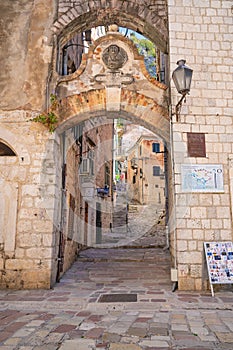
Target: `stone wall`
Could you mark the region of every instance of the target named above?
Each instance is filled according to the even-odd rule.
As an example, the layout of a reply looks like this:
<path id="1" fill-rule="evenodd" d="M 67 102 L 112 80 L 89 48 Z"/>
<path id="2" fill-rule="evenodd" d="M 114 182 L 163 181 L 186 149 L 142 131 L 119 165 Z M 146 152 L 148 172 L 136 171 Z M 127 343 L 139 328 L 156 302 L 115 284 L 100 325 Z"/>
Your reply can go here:
<path id="1" fill-rule="evenodd" d="M 173 115 L 173 125 L 175 180 L 175 211 L 176 217 L 175 234 L 177 239 L 176 252 L 180 289 L 201 289 L 207 282 L 202 280 L 203 246 L 203 241 L 232 241 L 232 224 L 231 207 L 232 189 L 229 183 L 229 160 L 232 156 L 233 148 L 233 82 L 232 9 L 231 1 L 193 0 L 169 0 L 170 58 L 171 70 L 175 69 L 177 60 L 182 58 L 186 59 L 186 64 L 193 69 L 193 79 L 190 94 L 182 108 L 179 123 Z M 181 164 L 222 164 L 224 174 L 224 193 L 183 193 L 181 186 Z M 206 157 L 188 157 L 187 148 L 187 132 L 204 133 L 206 142 Z M 172 101 L 173 107 L 178 101 L 178 95 L 172 87 Z"/>
<path id="2" fill-rule="evenodd" d="M 78 235 L 81 228 L 78 224 L 77 220 L 78 220 L 77 214 L 81 205 L 80 201 L 79 180 L 78 174 L 79 160 L 79 150 L 73 136 L 72 130 L 68 130 L 65 134 L 64 140 L 66 147 L 65 155 L 64 155 L 66 167 L 65 174 L 65 188 L 63 192 L 64 196 L 64 200 L 62 210 L 62 223 L 63 242 L 64 256 L 62 256 L 63 262 L 63 266 L 60 275 L 69 269 L 72 264 L 75 260 L 78 252 L 78 249 L 82 242 L 78 242 L 76 238 Z M 61 192 L 59 196 L 59 201 L 61 201 Z"/>
<path id="3" fill-rule="evenodd" d="M 43 0 L 31 0 L 27 1 L 16 0 L 9 5 L 7 2 L 1 2 L 1 10 L 0 17 L 1 21 L 0 34 L 0 41 L 1 47 L 0 58 L 2 66 L 4 66 L 0 73 L 0 108 L 4 110 L 15 110 L 19 109 L 32 110 L 40 110 L 46 106 L 46 85 L 49 79 L 48 68 L 51 61 L 51 57 L 53 49 L 53 39 L 50 27 L 52 26 L 55 14 L 55 2 Z"/>
<path id="4" fill-rule="evenodd" d="M 48 288 L 50 285 L 51 261 L 55 242 L 53 235 L 53 221 L 50 216 L 49 211 L 55 204 L 50 200 L 46 209 L 43 202 L 43 196 L 41 184 L 41 174 L 42 162 L 45 158 L 47 141 L 50 133 L 35 123 L 24 123 L 27 113 L 22 112 L 6 113 L 1 117 L 0 134 L 0 138 L 9 144 L 16 153 L 16 157 L 0 157 L 1 167 L 0 175 L 2 208 L 3 211 L 0 241 L 1 246 L 0 255 L 0 288 Z M 54 193 L 54 187 L 52 184 L 46 188 L 47 194 L 53 197 Z M 12 129 L 11 124 L 18 125 Z"/>
<path id="5" fill-rule="evenodd" d="M 16 0 L 12 3 L 2 2 L 0 14 L 0 41 L 1 45 L 0 56 L 2 67 L 0 74 L 0 137 L 2 141 L 7 143 L 16 153 L 16 157 L 0 157 L 1 166 L 0 179 L 2 200 L 4 204 L 4 222 L 1 221 L 0 254 L 0 288 L 49 288 L 54 283 L 56 276 L 56 260 L 58 248 L 58 237 L 55 233 L 59 220 L 56 208 L 56 165 L 52 154 L 56 149 L 57 141 L 55 135 L 51 135 L 44 126 L 35 123 L 30 120 L 46 109 L 49 103 L 48 84 L 50 78 L 49 67 L 52 61 L 53 45 L 53 35 L 50 29 L 53 23 L 55 14 L 55 2 L 48 2 L 43 0 L 29 1 Z"/>

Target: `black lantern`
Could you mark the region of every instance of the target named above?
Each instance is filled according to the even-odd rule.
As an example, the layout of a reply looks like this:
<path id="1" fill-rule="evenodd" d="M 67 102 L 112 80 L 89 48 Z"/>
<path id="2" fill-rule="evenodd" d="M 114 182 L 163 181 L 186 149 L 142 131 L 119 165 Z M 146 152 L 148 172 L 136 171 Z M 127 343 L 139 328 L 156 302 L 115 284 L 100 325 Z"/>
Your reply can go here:
<path id="1" fill-rule="evenodd" d="M 186 66 L 185 65 L 186 60 L 182 59 L 178 61 L 177 62 L 178 66 L 174 71 L 172 75 L 172 78 L 177 89 L 178 93 L 182 94 L 182 96 L 178 103 L 177 103 L 175 111 L 176 116 L 176 120 L 178 121 L 180 116 L 180 112 L 183 100 L 185 101 L 186 94 L 190 92 L 190 88 L 191 84 L 193 70 Z"/>
<path id="2" fill-rule="evenodd" d="M 193 70 L 186 66 L 185 64 L 186 60 L 182 59 L 177 62 L 178 66 L 174 71 L 172 75 L 172 78 L 176 87 L 177 90 L 180 94 L 185 95 L 188 93 L 189 93 L 191 84 Z"/>

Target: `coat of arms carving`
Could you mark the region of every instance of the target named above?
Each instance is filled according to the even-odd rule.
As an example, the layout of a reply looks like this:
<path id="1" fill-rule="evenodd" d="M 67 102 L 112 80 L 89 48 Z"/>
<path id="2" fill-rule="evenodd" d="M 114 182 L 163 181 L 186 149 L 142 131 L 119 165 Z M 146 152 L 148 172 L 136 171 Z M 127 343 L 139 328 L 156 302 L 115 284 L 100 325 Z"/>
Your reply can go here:
<path id="1" fill-rule="evenodd" d="M 104 62 L 108 69 L 113 70 L 117 70 L 123 67 L 126 62 L 127 62 L 128 58 L 126 51 L 117 45 L 111 45 L 104 50 L 102 58 Z"/>

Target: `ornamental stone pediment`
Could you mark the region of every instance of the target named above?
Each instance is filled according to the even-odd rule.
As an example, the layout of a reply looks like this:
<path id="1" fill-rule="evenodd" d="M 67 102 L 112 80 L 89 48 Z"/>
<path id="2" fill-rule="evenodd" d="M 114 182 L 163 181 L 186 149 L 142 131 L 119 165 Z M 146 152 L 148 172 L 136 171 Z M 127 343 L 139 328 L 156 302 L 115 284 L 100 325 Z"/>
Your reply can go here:
<path id="1" fill-rule="evenodd" d="M 138 50 L 131 40 L 116 32 L 110 32 L 105 36 L 98 38 L 90 48 L 88 54 L 85 54 L 81 64 L 77 71 L 70 75 L 59 77 L 57 83 L 57 94 L 62 98 L 75 94 L 78 94 L 92 90 L 105 88 L 106 90 L 111 89 L 111 93 L 106 92 L 107 96 L 113 96 L 113 87 L 115 92 L 115 99 L 121 95 L 117 90 L 126 87 L 131 90 L 137 92 L 155 100 L 156 103 L 162 106 L 166 104 L 166 91 L 167 87 L 150 76 L 146 69 L 144 62 L 144 57 L 138 54 Z M 120 108 L 118 100 L 118 105 L 117 109 Z M 116 109 L 116 102 L 113 109 Z"/>

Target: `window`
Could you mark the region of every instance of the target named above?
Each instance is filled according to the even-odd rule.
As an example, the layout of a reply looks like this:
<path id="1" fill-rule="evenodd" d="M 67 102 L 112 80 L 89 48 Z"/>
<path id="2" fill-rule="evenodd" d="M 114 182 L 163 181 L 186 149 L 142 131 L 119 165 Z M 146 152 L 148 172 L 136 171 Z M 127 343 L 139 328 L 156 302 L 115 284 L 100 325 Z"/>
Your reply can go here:
<path id="1" fill-rule="evenodd" d="M 0 141 L 0 156 L 16 156 L 16 155 L 12 149 L 8 146 Z"/>
<path id="2" fill-rule="evenodd" d="M 94 174 L 94 159 L 95 157 L 94 150 L 89 150 L 88 154 L 89 160 L 89 172 L 92 177 Z"/>
<path id="3" fill-rule="evenodd" d="M 108 164 L 105 164 L 105 186 L 111 187 L 110 186 L 110 179 L 111 177 L 110 168 Z"/>
<path id="4" fill-rule="evenodd" d="M 139 149 L 140 157 L 142 154 L 142 146 L 141 144 Z"/>
<path id="5" fill-rule="evenodd" d="M 64 75 L 68 75 L 73 73 L 78 69 L 80 65 L 82 60 L 82 56 L 84 52 L 88 52 L 89 46 L 91 42 L 90 31 L 86 31 L 88 32 L 77 33 L 74 37 L 67 41 L 65 45 L 60 49 L 60 59 L 59 66 L 58 71 L 59 69 L 59 74 Z"/>
<path id="6" fill-rule="evenodd" d="M 143 171 L 140 167 L 140 179 L 144 178 L 143 177 Z"/>
<path id="7" fill-rule="evenodd" d="M 83 130 L 84 126 L 83 123 L 81 123 L 77 125 L 73 128 L 74 137 L 77 143 L 82 143 Z"/>
<path id="8" fill-rule="evenodd" d="M 160 167 L 158 166 L 153 166 L 153 176 L 160 176 Z"/>
<path id="9" fill-rule="evenodd" d="M 74 230 L 74 226 L 75 208 L 75 199 L 70 193 L 69 204 L 69 208 L 68 225 L 68 231 L 67 235 L 68 239 L 73 239 Z"/>
<path id="10" fill-rule="evenodd" d="M 90 162 L 89 158 L 82 158 L 82 161 L 79 167 L 79 174 L 82 175 L 87 175 L 85 176 L 89 175 L 90 167 Z"/>
<path id="11" fill-rule="evenodd" d="M 160 144 L 158 143 L 152 143 L 152 152 L 155 153 L 159 153 L 160 151 Z"/>

